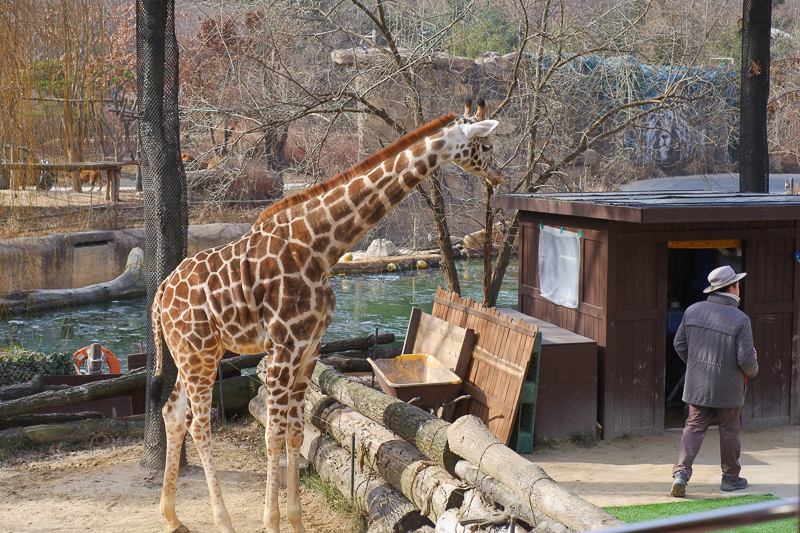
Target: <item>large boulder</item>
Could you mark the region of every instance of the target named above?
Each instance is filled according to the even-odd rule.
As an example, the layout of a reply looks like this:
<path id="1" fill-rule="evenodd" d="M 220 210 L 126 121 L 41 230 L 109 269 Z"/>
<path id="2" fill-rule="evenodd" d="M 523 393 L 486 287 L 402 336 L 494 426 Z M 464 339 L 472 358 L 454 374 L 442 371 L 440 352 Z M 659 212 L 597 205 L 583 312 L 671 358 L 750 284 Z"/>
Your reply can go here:
<path id="1" fill-rule="evenodd" d="M 397 246 L 392 242 L 386 239 L 380 239 L 380 238 L 372 241 L 368 247 L 367 251 L 367 255 L 378 256 L 385 257 L 395 255 L 397 251 Z"/>

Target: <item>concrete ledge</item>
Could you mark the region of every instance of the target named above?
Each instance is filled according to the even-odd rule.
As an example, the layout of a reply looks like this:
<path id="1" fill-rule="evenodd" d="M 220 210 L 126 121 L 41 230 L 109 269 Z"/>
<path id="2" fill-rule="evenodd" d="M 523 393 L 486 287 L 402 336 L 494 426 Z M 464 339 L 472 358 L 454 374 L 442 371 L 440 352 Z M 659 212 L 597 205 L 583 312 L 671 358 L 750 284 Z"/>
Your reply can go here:
<path id="1" fill-rule="evenodd" d="M 120 276 L 125 269 L 128 255 L 134 247 L 146 248 L 144 227 L 114 231 L 94 231 L 65 234 L 55 234 L 42 237 L 25 237 L 0 241 L 0 294 L 26 290 L 77 288 L 110 281 Z M 202 250 L 231 242 L 251 229 L 251 224 L 208 224 L 190 226 L 188 233 L 188 252 L 190 256 Z"/>

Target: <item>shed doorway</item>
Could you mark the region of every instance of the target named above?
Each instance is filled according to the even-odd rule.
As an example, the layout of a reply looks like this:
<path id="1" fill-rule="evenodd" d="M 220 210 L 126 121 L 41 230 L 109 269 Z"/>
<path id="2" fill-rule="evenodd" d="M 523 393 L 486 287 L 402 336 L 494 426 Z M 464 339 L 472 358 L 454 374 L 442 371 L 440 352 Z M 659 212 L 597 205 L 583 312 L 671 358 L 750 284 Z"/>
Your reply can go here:
<path id="1" fill-rule="evenodd" d="M 686 366 L 675 351 L 673 344 L 676 332 L 681 322 L 685 309 L 695 302 L 705 300 L 707 296 L 703 291 L 708 285 L 707 276 L 714 269 L 721 266 L 730 265 L 737 273 L 742 271 L 743 253 L 741 240 L 734 239 L 709 241 L 670 241 L 668 250 L 667 317 L 667 342 L 665 364 L 665 412 L 664 428 L 683 427 L 688 409 L 682 400 L 683 382 Z"/>

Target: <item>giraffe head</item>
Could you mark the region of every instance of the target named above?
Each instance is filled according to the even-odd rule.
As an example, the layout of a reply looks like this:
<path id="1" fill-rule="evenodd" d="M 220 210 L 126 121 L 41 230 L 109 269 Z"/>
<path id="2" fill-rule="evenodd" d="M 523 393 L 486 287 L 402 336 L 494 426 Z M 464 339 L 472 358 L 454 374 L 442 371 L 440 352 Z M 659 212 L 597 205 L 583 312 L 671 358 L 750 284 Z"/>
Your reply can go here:
<path id="1" fill-rule="evenodd" d="M 479 98 L 476 112 L 471 115 L 472 101 L 468 98 L 465 102 L 465 114 L 445 129 L 445 136 L 450 137 L 457 147 L 450 160 L 461 168 L 474 175 L 485 178 L 492 185 L 498 185 L 503 183 L 504 179 L 500 170 L 494 161 L 493 156 L 492 144 L 488 137 L 498 124 L 498 120 L 485 120 L 486 108 L 484 100 Z"/>

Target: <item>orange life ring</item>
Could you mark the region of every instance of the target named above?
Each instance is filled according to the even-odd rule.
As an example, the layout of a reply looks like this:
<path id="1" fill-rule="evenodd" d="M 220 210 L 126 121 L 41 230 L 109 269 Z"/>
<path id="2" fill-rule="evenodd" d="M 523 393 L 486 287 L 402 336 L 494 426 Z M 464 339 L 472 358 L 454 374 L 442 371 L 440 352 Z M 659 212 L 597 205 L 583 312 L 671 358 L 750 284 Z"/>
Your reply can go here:
<path id="1" fill-rule="evenodd" d="M 104 361 L 108 364 L 110 374 L 121 374 L 121 367 L 119 362 L 115 355 L 105 348 L 101 347 Z M 87 346 L 75 352 L 74 356 L 77 368 L 80 369 L 83 364 L 88 358 L 88 353 L 92 346 Z"/>

